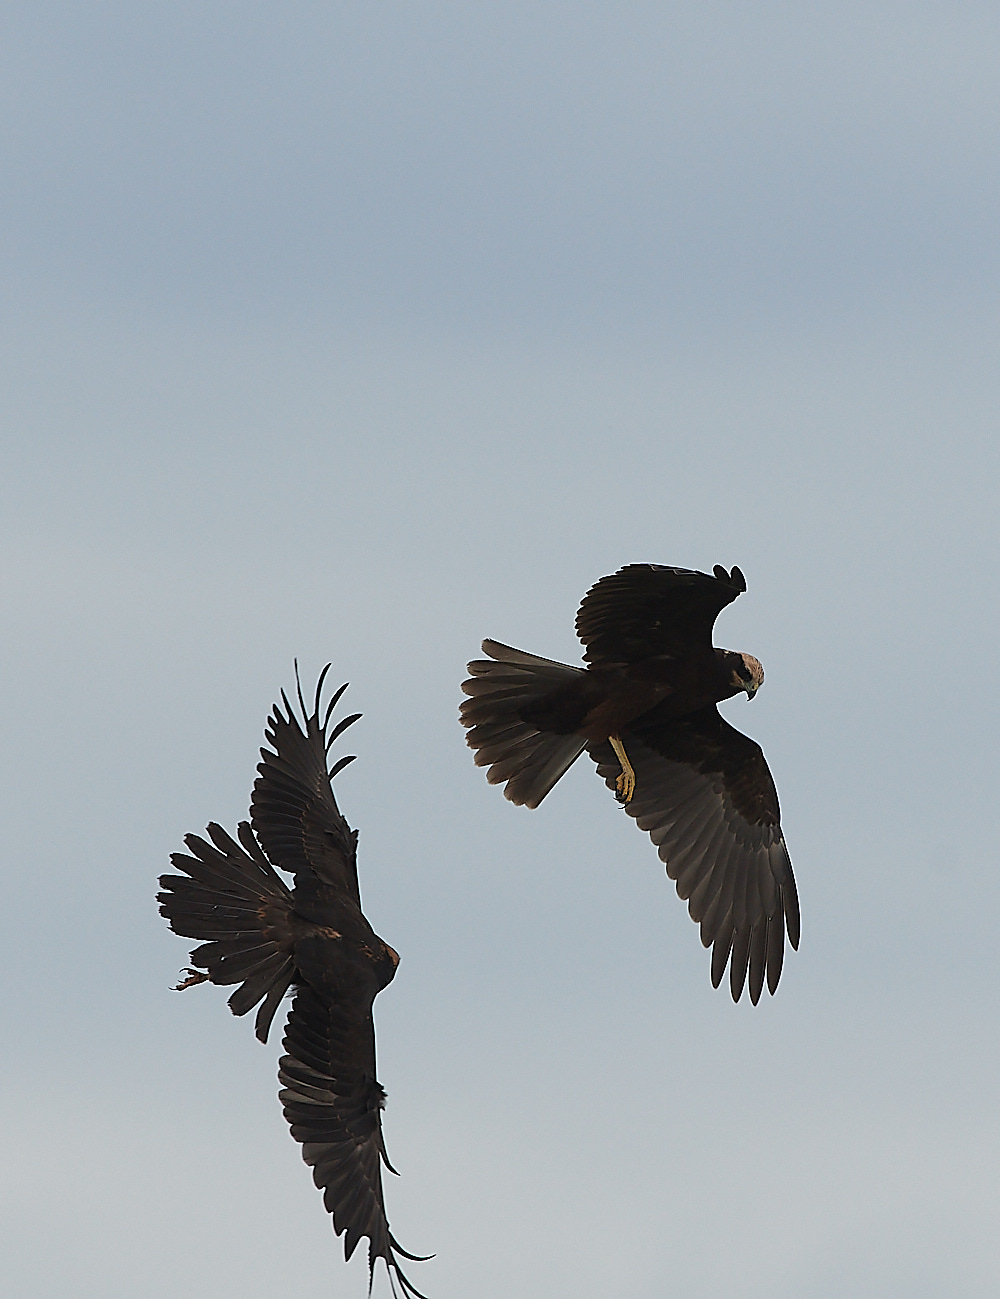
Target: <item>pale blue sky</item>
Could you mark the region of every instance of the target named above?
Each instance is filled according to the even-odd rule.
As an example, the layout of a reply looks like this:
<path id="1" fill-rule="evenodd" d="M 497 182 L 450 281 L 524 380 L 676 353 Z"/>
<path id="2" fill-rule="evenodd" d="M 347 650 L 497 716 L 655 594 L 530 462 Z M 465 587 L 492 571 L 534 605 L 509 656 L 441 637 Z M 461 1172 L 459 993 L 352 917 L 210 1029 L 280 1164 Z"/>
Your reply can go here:
<path id="1" fill-rule="evenodd" d="M 992 1297 L 1000 1284 L 997 1087 L 996 645 L 1000 15 L 987 4 L 448 4 L 46 4 L 0 6 L 2 468 L 5 887 L 0 1258 L 19 1297 L 364 1295 L 365 1264 L 347 1267 L 276 1102 L 276 1043 L 263 1049 L 214 988 L 169 993 L 188 950 L 155 912 L 156 879 L 186 832 L 245 816 L 266 714 L 298 657 L 308 681 L 328 659 L 362 713 L 336 793 L 360 841 L 361 888 L 373 924 L 403 955 L 398 977 L 376 1006 L 394 1230 L 406 1248 L 438 1255 L 412 1275 L 432 1299 L 469 1296 L 799 1299 Z M 575 662 L 574 610 L 598 576 L 640 559 L 701 568 L 740 564 L 750 588 L 718 621 L 717 642 L 761 657 L 768 684 L 726 715 L 762 743 L 776 777 L 802 904 L 803 938 L 774 999 L 733 1007 L 649 843 L 581 762 L 535 813 L 511 807 L 474 766 L 457 722 L 460 680 L 483 635 Z"/>

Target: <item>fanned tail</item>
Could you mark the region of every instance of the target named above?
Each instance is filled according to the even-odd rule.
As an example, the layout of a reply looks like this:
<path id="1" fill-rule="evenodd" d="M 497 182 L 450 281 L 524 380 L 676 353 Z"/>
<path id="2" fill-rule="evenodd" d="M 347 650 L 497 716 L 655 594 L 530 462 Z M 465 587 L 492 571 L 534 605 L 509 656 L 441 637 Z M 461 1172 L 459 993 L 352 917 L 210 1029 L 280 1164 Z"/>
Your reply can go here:
<path id="1" fill-rule="evenodd" d="M 535 808 L 585 748 L 586 742 L 582 736 L 541 731 L 522 719 L 522 711 L 581 674 L 583 670 L 508 647 L 492 640 L 484 640 L 481 648 L 491 659 L 471 661 L 467 667 L 472 676 L 461 684 L 464 692 L 471 697 L 461 704 L 460 719 L 468 729 L 467 742 L 475 751 L 475 764 L 488 767 L 487 778 L 491 784 L 504 783 L 504 796 L 514 803 Z"/>
<path id="2" fill-rule="evenodd" d="M 292 904 L 291 894 L 264 856 L 247 822 L 239 824 L 239 844 L 214 822 L 207 827 L 211 843 L 194 834 L 184 838 L 191 855 L 176 853 L 171 856 L 172 865 L 186 874 L 161 876 L 160 910 L 176 934 L 206 941 L 190 953 L 191 964 L 207 973 L 192 972 L 180 987 L 208 980 L 221 985 L 241 983 L 227 1003 L 235 1015 L 244 1015 L 261 1001 L 255 1024 L 257 1038 L 265 1042 L 275 1013 L 295 974 L 287 922 Z"/>

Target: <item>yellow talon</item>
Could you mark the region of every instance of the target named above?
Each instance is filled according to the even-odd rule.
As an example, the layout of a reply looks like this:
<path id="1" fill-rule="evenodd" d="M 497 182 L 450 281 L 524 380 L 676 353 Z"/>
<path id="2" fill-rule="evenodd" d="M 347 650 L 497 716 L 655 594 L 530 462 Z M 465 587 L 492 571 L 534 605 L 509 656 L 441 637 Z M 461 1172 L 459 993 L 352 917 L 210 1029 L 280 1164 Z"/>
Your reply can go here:
<path id="1" fill-rule="evenodd" d="M 636 782 L 635 773 L 627 756 L 620 737 L 616 735 L 610 735 L 609 740 L 622 768 L 621 772 L 616 779 L 616 797 L 620 803 L 627 804 L 631 799 L 634 793 Z"/>

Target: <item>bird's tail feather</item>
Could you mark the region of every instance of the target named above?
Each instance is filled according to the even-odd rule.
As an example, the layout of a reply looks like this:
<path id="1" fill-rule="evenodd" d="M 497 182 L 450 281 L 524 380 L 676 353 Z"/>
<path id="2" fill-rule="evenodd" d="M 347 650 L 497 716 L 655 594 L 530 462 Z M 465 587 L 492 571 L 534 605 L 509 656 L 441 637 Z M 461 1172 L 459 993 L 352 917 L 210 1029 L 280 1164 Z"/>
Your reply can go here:
<path id="1" fill-rule="evenodd" d="M 504 794 L 513 803 L 535 808 L 581 753 L 587 743 L 580 735 L 544 732 L 522 719 L 522 711 L 580 674 L 583 670 L 520 651 L 487 639 L 481 646 L 490 659 L 470 662 L 467 667 L 472 676 L 463 683 L 462 689 L 470 697 L 461 705 L 460 718 L 468 729 L 467 742 L 475 751 L 475 764 L 488 767 L 487 778 L 490 783 L 505 783 Z"/>
<path id="2" fill-rule="evenodd" d="M 184 838 L 191 855 L 176 853 L 171 856 L 172 865 L 186 874 L 161 876 L 160 910 L 176 934 L 207 941 L 192 951 L 189 959 L 196 968 L 181 987 L 208 980 L 221 985 L 240 983 L 228 1003 L 235 1015 L 244 1015 L 261 1002 L 256 1019 L 256 1036 L 265 1042 L 276 1009 L 295 976 L 290 942 L 283 942 L 292 903 L 288 889 L 266 859 L 246 821 L 239 826 L 239 844 L 214 822 L 207 827 L 212 843 L 192 834 Z"/>

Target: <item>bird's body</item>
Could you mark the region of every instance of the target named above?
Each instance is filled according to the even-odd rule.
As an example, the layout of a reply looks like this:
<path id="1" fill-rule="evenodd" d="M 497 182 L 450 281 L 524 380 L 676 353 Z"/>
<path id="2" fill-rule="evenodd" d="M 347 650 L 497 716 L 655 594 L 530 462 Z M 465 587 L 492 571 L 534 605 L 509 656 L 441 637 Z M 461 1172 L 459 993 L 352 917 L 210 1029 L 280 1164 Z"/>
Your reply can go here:
<path id="1" fill-rule="evenodd" d="M 344 758 L 328 771 L 328 747 L 358 715 L 346 718 L 328 734 L 329 717 L 344 688 L 335 694 L 321 723 L 318 710 L 324 669 L 311 716 L 300 696 L 304 730 L 285 696 L 272 713 L 251 804 L 251 823 L 241 823 L 237 843 L 218 824 L 208 826 L 210 842 L 192 834 L 185 838 L 190 854 L 173 854 L 172 863 L 185 874 L 161 877 L 160 910 L 177 933 L 207 941 L 190 953 L 193 968 L 181 988 L 205 981 L 240 985 L 228 1003 L 239 1016 L 258 1006 L 256 1033 L 265 1042 L 278 1005 L 290 987 L 295 991 L 278 1068 L 285 1116 L 320 1189 L 337 1234 L 345 1234 L 345 1258 L 350 1258 L 360 1239 L 368 1236 L 370 1274 L 378 1258 L 385 1260 L 394 1294 L 397 1281 L 405 1296 L 420 1297 L 400 1269 L 397 1257 L 417 1258 L 401 1248 L 390 1232 L 384 1206 L 381 1166 L 390 1167 L 382 1138 L 381 1113 L 386 1095 L 376 1077 L 373 1001 L 393 978 L 400 958 L 376 933 L 361 910 L 356 857 L 357 838 L 336 806 L 330 780 L 351 758 Z M 290 890 L 272 867 L 291 872 L 295 886 Z"/>
<path id="2" fill-rule="evenodd" d="M 705 705 L 732 697 L 745 687 L 733 685 L 733 673 L 743 656 L 717 649 L 712 658 L 661 658 L 614 666 L 594 665 L 522 710 L 522 717 L 542 730 L 560 734 L 577 733 L 594 744 L 622 731 L 638 718 L 659 705 L 661 717 L 682 717 Z"/>
<path id="3" fill-rule="evenodd" d="M 560 664 L 489 640 L 482 642 L 489 659 L 470 662 L 461 714 L 476 761 L 512 802 L 536 807 L 585 748 L 640 827 L 648 830 L 713 955 L 712 976 L 716 986 L 729 962 L 732 996 L 738 1000 L 749 973 L 751 1000 L 757 1002 L 765 979 L 772 993 L 780 975 L 786 929 L 794 948 L 799 936 L 798 905 L 791 865 L 780 829 L 777 793 L 759 747 L 724 721 L 715 704 L 744 690 L 751 699 L 763 682 L 763 668 L 753 656 L 713 647 L 712 630 L 717 614 L 747 588 L 741 571 L 716 567 L 714 574 L 636 563 L 600 580 L 585 596 L 577 616 L 577 631 L 586 648 L 584 668 Z"/>

